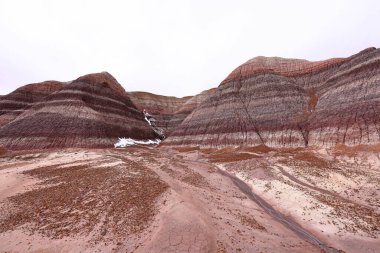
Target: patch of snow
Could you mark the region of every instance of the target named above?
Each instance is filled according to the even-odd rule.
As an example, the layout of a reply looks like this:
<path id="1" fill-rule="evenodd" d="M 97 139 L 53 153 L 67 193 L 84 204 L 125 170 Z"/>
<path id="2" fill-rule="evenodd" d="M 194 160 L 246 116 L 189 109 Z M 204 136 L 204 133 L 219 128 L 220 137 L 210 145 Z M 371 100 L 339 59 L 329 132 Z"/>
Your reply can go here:
<path id="1" fill-rule="evenodd" d="M 147 121 L 150 126 L 152 126 L 152 125 L 149 119 L 145 116 L 146 117 L 144 117 L 146 121 Z"/>
<path id="2" fill-rule="evenodd" d="M 121 148 L 129 146 L 138 144 L 143 145 L 152 145 L 156 144 L 156 145 L 160 143 L 162 141 L 158 139 L 154 140 L 136 140 L 129 138 L 119 138 L 118 142 L 114 144 L 114 147 L 117 148 Z"/>
<path id="3" fill-rule="evenodd" d="M 156 123 L 156 119 L 144 109 L 143 111 L 144 117 L 145 120 L 156 133 L 163 138 L 165 138 L 164 130 L 161 128 L 157 127 Z"/>
<path id="4" fill-rule="evenodd" d="M 144 118 L 148 123 L 151 127 L 152 125 L 152 121 L 156 121 L 152 119 L 154 119 L 144 108 L 143 114 L 144 112 Z"/>

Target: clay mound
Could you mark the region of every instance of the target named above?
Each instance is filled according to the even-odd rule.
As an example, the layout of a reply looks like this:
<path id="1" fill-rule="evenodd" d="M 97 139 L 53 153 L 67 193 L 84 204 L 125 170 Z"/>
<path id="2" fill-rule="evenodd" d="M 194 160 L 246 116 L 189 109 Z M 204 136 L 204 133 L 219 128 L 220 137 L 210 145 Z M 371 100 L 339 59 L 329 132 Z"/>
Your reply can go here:
<path id="1" fill-rule="evenodd" d="M 300 76 L 303 75 L 316 73 L 333 66 L 338 65 L 345 62 L 349 60 L 349 58 L 336 58 L 323 61 L 319 61 L 313 62 L 305 60 L 299 59 L 289 59 L 277 57 L 266 57 L 260 56 L 252 59 L 248 61 L 234 70 L 222 83 L 223 84 L 227 83 L 231 81 L 236 80 L 246 79 L 257 75 L 264 74 L 272 74 L 290 77 Z"/>
<path id="2" fill-rule="evenodd" d="M 170 134 L 172 130 L 184 120 L 189 113 L 176 113 L 176 111 L 184 105 L 191 97 L 187 97 L 179 98 L 171 96 L 163 96 L 150 93 L 146 92 L 127 92 L 128 95 L 135 105 L 141 112 L 145 111 L 154 118 L 156 127 L 163 130 L 164 135 L 167 136 Z"/>
<path id="3" fill-rule="evenodd" d="M 380 87 L 379 83 L 380 73 L 380 49 L 370 48 L 348 58 L 334 59 L 318 62 L 310 62 L 303 60 L 257 57 L 234 70 L 222 83 L 215 92 L 206 98 L 175 130 L 164 143 L 168 145 L 196 145 L 212 147 L 237 146 L 251 146 L 264 145 L 272 147 L 334 146 L 339 143 L 348 145 L 371 144 L 380 142 L 379 126 L 380 118 Z"/>
<path id="4" fill-rule="evenodd" d="M 164 130 L 165 136 L 170 136 L 171 133 L 199 104 L 211 94 L 216 90 L 214 89 L 210 89 L 199 94 L 195 96 L 189 96 L 181 98 L 170 96 L 163 96 L 150 93 L 146 92 L 129 92 L 127 93 L 129 97 L 140 111 L 146 110 L 150 114 L 152 115 L 155 120 L 156 126 Z"/>
<path id="5" fill-rule="evenodd" d="M 46 82 L 28 84 L 17 89 L 13 92 L 9 94 L 0 97 L 0 127 L 10 122 L 29 108 L 34 104 L 42 101 L 50 94 L 59 90 L 63 87 L 64 83 L 55 81 L 44 81 Z"/>
<path id="6" fill-rule="evenodd" d="M 22 91 L 35 92 L 39 92 L 49 94 L 53 92 L 57 91 L 63 87 L 64 83 L 62 82 L 51 80 L 50 81 L 46 81 L 39 83 L 34 83 L 25 85 L 17 89 L 16 91 Z"/>
<path id="7" fill-rule="evenodd" d="M 179 98 L 172 96 L 164 96 L 146 92 L 127 92 L 128 95 L 138 109 L 142 111 L 144 109 L 153 114 L 173 114 L 180 108 L 190 99 L 192 98 L 191 96 L 183 97 L 184 98 Z"/>
<path id="8" fill-rule="evenodd" d="M 280 75 L 286 77 L 294 77 L 306 75 L 313 75 L 328 69 L 336 67 L 340 65 L 353 59 L 356 55 L 350 57 L 344 58 L 334 58 L 326 60 L 320 61 L 309 61 L 302 59 L 289 59 L 278 57 L 269 57 L 259 56 L 249 60 L 234 70 L 222 83 L 222 85 L 229 82 L 236 80 L 241 80 L 246 79 L 262 74 L 269 74 Z M 369 48 L 360 52 L 358 55 L 373 51 L 376 48 Z"/>
<path id="9" fill-rule="evenodd" d="M 0 127 L 0 145 L 10 149 L 31 149 L 65 147 L 112 147 L 118 137 L 125 137 L 137 139 L 154 139 L 158 137 L 145 121 L 142 115 L 127 96 L 123 95 L 124 90 L 118 82 L 108 73 L 99 73 L 85 76 L 64 85 L 59 90 L 44 97 L 38 103 L 34 103 L 12 121 Z"/>
<path id="10" fill-rule="evenodd" d="M 97 73 L 85 75 L 78 78 L 75 82 L 81 82 L 93 85 L 100 86 L 104 88 L 108 88 L 113 90 L 113 91 L 118 93 L 120 95 L 125 95 L 125 91 L 124 89 L 117 81 L 112 75 L 107 72 L 100 72 L 102 73 Z"/>
<path id="11" fill-rule="evenodd" d="M 216 91 L 216 88 L 211 88 L 213 89 L 206 90 L 197 95 L 194 96 L 187 100 L 176 112 L 177 113 L 190 113 L 202 103 L 202 102 Z"/>

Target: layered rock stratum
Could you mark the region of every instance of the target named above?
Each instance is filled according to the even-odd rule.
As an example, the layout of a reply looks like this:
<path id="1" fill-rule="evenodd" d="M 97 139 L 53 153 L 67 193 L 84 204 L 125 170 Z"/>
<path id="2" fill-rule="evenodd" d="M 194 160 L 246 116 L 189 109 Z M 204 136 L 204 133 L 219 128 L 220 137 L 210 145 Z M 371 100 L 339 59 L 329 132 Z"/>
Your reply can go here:
<path id="1" fill-rule="evenodd" d="M 165 136 L 169 135 L 172 130 L 178 125 L 187 117 L 189 113 L 176 113 L 191 97 L 191 96 L 179 98 L 172 96 L 163 96 L 150 93 L 146 92 L 129 92 L 128 96 L 140 111 L 145 111 L 151 115 L 152 115 L 156 122 L 157 127 L 163 129 Z"/>
<path id="2" fill-rule="evenodd" d="M 63 83 L 51 81 L 23 86 L 10 94 L 0 98 L 0 118 L 1 122 L 0 133 L 0 145 L 9 149 L 26 149 L 68 147 L 111 147 L 118 137 L 127 137 L 137 139 L 156 139 L 157 135 L 144 120 L 143 115 L 126 95 L 124 90 L 117 80 L 108 73 L 104 72 L 83 76 L 71 82 Z"/>
<path id="3" fill-rule="evenodd" d="M 165 138 L 164 145 L 186 145 L 216 147 L 231 146 L 251 146 L 264 145 L 274 147 L 332 146 L 339 144 L 351 145 L 368 144 L 377 144 L 380 140 L 379 112 L 380 104 L 380 50 L 375 48 L 369 48 L 349 57 L 314 62 L 297 59 L 286 59 L 278 57 L 254 57 L 231 72 L 217 88 L 205 91 L 197 95 L 181 98 L 162 96 L 144 92 L 126 92 L 120 84 L 108 73 L 89 74 L 67 83 L 52 81 L 26 85 L 7 95 L 0 97 L 0 146 L 12 149 L 44 148 L 73 146 L 82 147 L 104 147 L 111 146 L 117 137 L 144 139 Z M 148 122 L 145 115 L 149 115 Z"/>
<path id="4" fill-rule="evenodd" d="M 140 111 L 145 111 L 150 114 L 154 118 L 157 127 L 163 129 L 165 136 L 170 136 L 171 132 L 179 125 L 180 125 L 185 118 L 204 100 L 216 90 L 213 88 L 208 90 L 204 91 L 197 95 L 193 96 L 189 96 L 181 98 L 170 96 L 163 96 L 150 93 L 146 92 L 129 92 L 128 96 Z"/>
<path id="5" fill-rule="evenodd" d="M 348 145 L 369 144 L 378 143 L 380 139 L 380 49 L 368 48 L 355 55 L 345 58 L 337 58 L 323 61 L 313 62 L 296 59 L 287 59 L 276 57 L 257 57 L 252 59 L 235 69 L 220 85 L 215 92 L 203 101 L 171 134 L 165 143 L 171 145 L 195 145 L 219 147 L 224 146 L 254 146 L 263 144 L 274 147 L 323 146 L 332 146 L 340 143 Z"/>
<path id="6" fill-rule="evenodd" d="M 0 97 L 0 127 L 12 121 L 18 116 L 24 112 L 34 104 L 42 101 L 50 94 L 62 88 L 63 84 L 62 82 L 52 81 L 44 81 L 46 82 L 29 84 L 21 87 L 9 94 Z"/>

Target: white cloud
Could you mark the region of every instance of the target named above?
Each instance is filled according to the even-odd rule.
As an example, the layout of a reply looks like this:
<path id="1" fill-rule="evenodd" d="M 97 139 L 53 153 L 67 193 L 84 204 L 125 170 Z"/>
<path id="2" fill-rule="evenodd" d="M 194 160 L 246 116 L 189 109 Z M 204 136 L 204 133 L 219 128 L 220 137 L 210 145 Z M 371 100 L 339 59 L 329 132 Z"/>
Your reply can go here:
<path id="1" fill-rule="evenodd" d="M 5 94 L 24 84 L 51 79 L 66 81 L 88 73 L 103 71 L 107 71 L 116 77 L 126 90 L 142 90 L 160 94 L 182 96 L 195 94 L 205 89 L 217 86 L 234 68 L 248 59 L 258 55 L 302 58 L 317 60 L 338 56 L 348 56 L 370 46 L 380 47 L 380 35 L 377 26 L 380 22 L 380 1 L 374 1 L 231 1 L 170 0 L 154 1 L 141 0 L 137 1 L 84 1 L 0 0 L 0 94 Z"/>

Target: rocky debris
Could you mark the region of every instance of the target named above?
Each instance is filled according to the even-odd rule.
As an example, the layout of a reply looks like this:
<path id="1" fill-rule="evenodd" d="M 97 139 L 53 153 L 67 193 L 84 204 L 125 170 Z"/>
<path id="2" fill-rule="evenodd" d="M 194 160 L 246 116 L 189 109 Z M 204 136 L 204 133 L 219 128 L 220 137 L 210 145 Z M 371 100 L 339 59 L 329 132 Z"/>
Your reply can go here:
<path id="1" fill-rule="evenodd" d="M 266 228 L 260 224 L 252 217 L 245 215 L 239 214 L 238 213 L 237 218 L 241 220 L 241 223 L 250 227 L 253 229 L 256 229 L 266 231 Z"/>
<path id="2" fill-rule="evenodd" d="M 118 137 L 126 137 L 138 140 L 157 139 L 157 135 L 144 120 L 144 116 L 134 105 L 125 93 L 124 88 L 109 74 L 104 72 L 84 76 L 64 84 L 55 83 L 49 86 L 44 83 L 22 87 L 9 95 L 16 102 L 13 111 L 17 111 L 17 117 L 0 127 L 0 145 L 9 149 L 23 149 L 69 147 L 112 147 Z M 7 95 L 3 96 L 0 103 L 6 103 Z M 21 108 L 26 101 L 34 101 Z M 43 95 L 39 94 L 44 91 Z"/>
<path id="3" fill-rule="evenodd" d="M 316 62 L 292 59 L 257 57 L 238 67 L 223 81 L 216 91 L 205 99 L 171 134 L 164 144 L 169 145 L 197 145 L 213 147 L 234 146 L 249 146 L 264 145 L 275 147 L 332 146 L 341 143 L 349 145 L 366 144 L 372 144 L 380 142 L 380 113 L 378 113 L 380 92 L 380 49 L 370 48 L 348 58 L 339 58 Z"/>
<path id="4" fill-rule="evenodd" d="M 39 184 L 31 190 L 11 197 L 7 201 L 11 212 L 0 218 L 0 233 L 16 229 L 22 226 L 31 234 L 38 233 L 54 239 L 72 236 L 86 236 L 90 234 L 96 238 L 107 238 L 107 234 L 115 241 L 128 235 L 143 231 L 157 212 L 155 204 L 157 199 L 167 190 L 168 186 L 150 169 L 125 158 L 115 157 L 103 157 L 102 159 L 86 160 L 76 153 L 71 155 L 80 159 L 64 164 L 45 166 L 23 172 L 23 175 L 30 176 L 41 180 Z"/>

